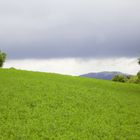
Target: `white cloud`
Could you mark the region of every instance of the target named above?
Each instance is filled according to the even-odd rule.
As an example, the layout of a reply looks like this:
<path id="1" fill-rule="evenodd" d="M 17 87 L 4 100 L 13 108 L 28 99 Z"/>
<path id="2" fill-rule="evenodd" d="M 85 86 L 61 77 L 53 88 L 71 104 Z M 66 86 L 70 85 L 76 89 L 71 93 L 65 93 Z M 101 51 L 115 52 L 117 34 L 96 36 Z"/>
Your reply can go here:
<path id="1" fill-rule="evenodd" d="M 137 59 L 135 58 L 129 58 L 109 59 L 80 59 L 69 58 L 65 59 L 34 59 L 16 60 L 9 60 L 4 64 L 5 68 L 16 67 L 14 68 L 21 69 L 37 71 L 48 72 L 64 74 L 71 75 L 78 75 L 91 72 L 108 71 L 120 71 L 126 73 L 132 74 L 136 74 L 139 70 L 140 69 L 137 63 Z"/>

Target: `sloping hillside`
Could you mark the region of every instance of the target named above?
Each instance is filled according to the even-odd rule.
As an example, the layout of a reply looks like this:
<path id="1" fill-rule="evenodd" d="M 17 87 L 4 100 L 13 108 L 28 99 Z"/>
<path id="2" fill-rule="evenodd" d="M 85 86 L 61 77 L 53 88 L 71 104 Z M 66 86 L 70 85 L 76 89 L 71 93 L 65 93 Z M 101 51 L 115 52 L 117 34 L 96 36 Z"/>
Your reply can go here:
<path id="1" fill-rule="evenodd" d="M 108 81 L 68 76 L 53 74 L 34 72 L 22 71 L 11 69 L 0 69 L 0 139 L 3 140 L 127 140 L 140 140 L 140 86 L 133 84 L 125 84 Z"/>

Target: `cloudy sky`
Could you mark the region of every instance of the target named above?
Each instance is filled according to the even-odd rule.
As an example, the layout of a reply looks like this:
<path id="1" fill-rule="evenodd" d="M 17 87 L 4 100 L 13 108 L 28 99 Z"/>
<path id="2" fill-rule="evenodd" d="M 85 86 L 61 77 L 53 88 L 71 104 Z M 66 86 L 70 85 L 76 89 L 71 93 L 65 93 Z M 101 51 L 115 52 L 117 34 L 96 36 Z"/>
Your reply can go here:
<path id="1" fill-rule="evenodd" d="M 8 59 L 4 67 L 16 67 L 16 68 L 33 70 L 51 72 L 57 72 L 59 73 L 76 75 L 89 72 L 108 70 L 109 71 L 115 70 L 135 74 L 139 69 L 136 60 L 140 55 L 140 0 L 66 0 L 0 0 L 0 49 L 4 51 L 8 54 Z"/>

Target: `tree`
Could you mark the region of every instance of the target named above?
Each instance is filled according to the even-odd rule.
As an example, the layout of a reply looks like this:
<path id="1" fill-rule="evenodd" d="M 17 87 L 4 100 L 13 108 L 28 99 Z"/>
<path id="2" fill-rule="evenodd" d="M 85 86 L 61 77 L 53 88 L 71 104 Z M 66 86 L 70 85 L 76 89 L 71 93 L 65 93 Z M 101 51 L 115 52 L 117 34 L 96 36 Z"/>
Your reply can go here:
<path id="1" fill-rule="evenodd" d="M 139 80 L 140 78 L 140 70 L 137 74 L 138 78 Z"/>
<path id="2" fill-rule="evenodd" d="M 138 64 L 140 65 L 140 57 L 138 60 Z"/>
<path id="3" fill-rule="evenodd" d="M 1 51 L 0 52 L 0 67 L 2 67 L 6 59 L 6 53 L 5 53 Z"/>
<path id="4" fill-rule="evenodd" d="M 139 80 L 140 83 L 140 70 L 137 74 L 137 76 Z M 138 58 L 138 63 L 140 66 L 140 58 Z"/>

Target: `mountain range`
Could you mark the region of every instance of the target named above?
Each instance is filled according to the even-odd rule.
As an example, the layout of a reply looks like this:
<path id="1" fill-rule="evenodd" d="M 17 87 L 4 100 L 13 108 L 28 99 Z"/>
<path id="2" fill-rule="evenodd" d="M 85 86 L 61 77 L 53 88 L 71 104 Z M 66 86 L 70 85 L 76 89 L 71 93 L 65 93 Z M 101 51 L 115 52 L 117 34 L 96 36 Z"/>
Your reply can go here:
<path id="1" fill-rule="evenodd" d="M 108 72 L 110 71 L 104 71 L 102 72 L 93 73 L 89 73 L 85 74 L 79 76 L 81 77 L 85 77 L 92 78 L 101 79 L 108 80 L 112 80 L 112 78 L 116 75 L 120 75 L 129 76 L 129 74 L 121 73 L 123 72 L 114 71 Z"/>

